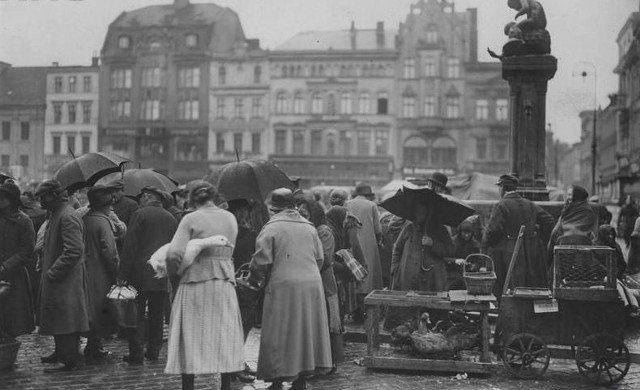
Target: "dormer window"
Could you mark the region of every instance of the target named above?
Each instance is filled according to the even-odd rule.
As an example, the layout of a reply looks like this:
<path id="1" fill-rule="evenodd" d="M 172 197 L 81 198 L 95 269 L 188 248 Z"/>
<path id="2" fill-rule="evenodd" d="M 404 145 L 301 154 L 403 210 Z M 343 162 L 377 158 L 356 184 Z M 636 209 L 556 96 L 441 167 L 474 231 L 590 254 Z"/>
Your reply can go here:
<path id="1" fill-rule="evenodd" d="M 427 39 L 427 43 L 432 44 L 433 44 L 437 43 L 438 37 L 438 32 L 436 27 L 434 26 L 430 26 L 427 31 L 426 37 Z"/>
<path id="2" fill-rule="evenodd" d="M 198 42 L 198 36 L 199 35 L 191 33 L 193 34 L 187 34 L 185 39 L 185 43 L 187 47 L 193 47 L 197 46 Z"/>
<path id="3" fill-rule="evenodd" d="M 122 49 L 126 49 L 130 48 L 131 44 L 131 39 L 129 36 L 123 35 L 118 38 L 118 47 Z"/>

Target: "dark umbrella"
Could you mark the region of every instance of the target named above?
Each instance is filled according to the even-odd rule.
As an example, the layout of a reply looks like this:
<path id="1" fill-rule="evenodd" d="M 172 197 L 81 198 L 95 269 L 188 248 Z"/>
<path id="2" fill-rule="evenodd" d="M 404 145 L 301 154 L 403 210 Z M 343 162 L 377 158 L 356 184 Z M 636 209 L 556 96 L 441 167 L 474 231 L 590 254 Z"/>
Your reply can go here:
<path id="1" fill-rule="evenodd" d="M 66 163 L 55 173 L 54 178 L 60 182 L 63 188 L 70 190 L 77 189 L 94 185 L 96 181 L 110 173 L 117 172 L 121 170 L 122 165 L 130 160 L 112 153 L 104 152 L 94 152 L 82 155 Z"/>
<path id="2" fill-rule="evenodd" d="M 124 187 L 122 192 L 126 195 L 135 197 L 139 195 L 142 189 L 147 186 L 153 186 L 163 191 L 171 193 L 177 190 L 178 182 L 167 176 L 152 169 L 130 169 L 124 171 L 123 176 Z"/>
<path id="3" fill-rule="evenodd" d="M 11 175 L 7 173 L 3 172 L 0 172 L 0 184 L 3 184 L 6 180 L 10 179 L 15 181 L 15 178 Z"/>
<path id="4" fill-rule="evenodd" d="M 420 203 L 434 203 L 434 220 L 444 225 L 455 227 L 459 225 L 464 219 L 474 214 L 475 210 L 449 195 L 439 194 L 428 188 L 413 189 L 404 186 L 395 193 L 395 195 L 381 202 L 379 206 L 398 216 L 402 217 L 409 220 L 415 220 L 416 214 L 416 206 Z"/>
<path id="5" fill-rule="evenodd" d="M 218 186 L 219 192 L 223 195 L 225 199 L 255 199 L 263 202 L 272 190 L 279 188 L 288 188 L 293 190 L 294 187 L 289 178 L 282 170 L 269 161 L 259 160 L 243 160 L 226 164 L 217 172 L 215 172 L 209 180 Z"/>

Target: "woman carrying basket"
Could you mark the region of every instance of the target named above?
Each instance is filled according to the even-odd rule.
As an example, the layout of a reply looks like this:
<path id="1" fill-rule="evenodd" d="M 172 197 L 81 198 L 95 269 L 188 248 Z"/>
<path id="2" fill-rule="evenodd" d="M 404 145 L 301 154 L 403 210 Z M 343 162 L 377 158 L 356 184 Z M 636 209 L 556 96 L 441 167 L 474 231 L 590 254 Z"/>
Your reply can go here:
<path id="1" fill-rule="evenodd" d="M 203 182 L 193 187 L 190 193 L 190 200 L 197 210 L 184 216 L 180 223 L 167 253 L 167 266 L 169 274 L 179 276 L 180 282 L 172 305 L 168 350 L 168 360 L 164 373 L 173 374 L 182 374 L 182 389 L 193 389 L 195 374 L 221 373 L 221 389 L 226 390 L 230 389 L 231 373 L 244 370 L 243 333 L 239 308 L 235 290 L 235 280 L 234 265 L 231 257 L 238 230 L 234 215 L 217 207 L 214 203 L 218 191 L 209 183 Z M 204 248 L 190 265 L 182 262 L 188 240 L 220 236 L 226 238 L 226 245 L 212 245 Z"/>

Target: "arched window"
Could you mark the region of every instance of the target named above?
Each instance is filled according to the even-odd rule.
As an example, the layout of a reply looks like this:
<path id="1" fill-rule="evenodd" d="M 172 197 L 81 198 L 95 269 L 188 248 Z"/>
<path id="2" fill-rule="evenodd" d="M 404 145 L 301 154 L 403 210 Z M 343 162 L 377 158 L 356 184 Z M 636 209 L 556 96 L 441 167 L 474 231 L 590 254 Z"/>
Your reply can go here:
<path id="1" fill-rule="evenodd" d="M 279 92 L 276 96 L 276 110 L 275 110 L 277 114 L 283 114 L 287 112 L 287 100 L 286 93 L 284 92 Z"/>
<path id="2" fill-rule="evenodd" d="M 456 144 L 454 140 L 450 138 L 446 137 L 442 137 L 437 139 L 433 142 L 432 149 L 432 164 L 436 167 L 456 167 L 457 151 Z"/>
<path id="3" fill-rule="evenodd" d="M 294 99 L 294 113 L 297 114 L 303 114 L 305 113 L 305 109 L 304 104 L 305 103 L 303 93 L 299 92 L 295 94 Z"/>
<path id="4" fill-rule="evenodd" d="M 407 165 L 420 166 L 424 166 L 428 165 L 429 161 L 428 150 L 428 145 L 427 141 L 423 138 L 418 136 L 414 136 L 409 138 L 405 141 L 403 149 L 404 159 L 404 164 Z"/>
<path id="5" fill-rule="evenodd" d="M 352 112 L 352 103 L 351 94 L 349 93 L 342 93 L 340 100 L 340 112 L 343 114 L 351 114 Z"/>
<path id="6" fill-rule="evenodd" d="M 359 104 L 359 114 L 370 114 L 371 107 L 370 102 L 370 97 L 369 93 L 364 92 L 360 94 L 358 102 Z"/>
<path id="7" fill-rule="evenodd" d="M 315 114 L 322 114 L 323 112 L 323 103 L 322 94 L 319 92 L 314 92 L 312 96 L 312 113 Z"/>

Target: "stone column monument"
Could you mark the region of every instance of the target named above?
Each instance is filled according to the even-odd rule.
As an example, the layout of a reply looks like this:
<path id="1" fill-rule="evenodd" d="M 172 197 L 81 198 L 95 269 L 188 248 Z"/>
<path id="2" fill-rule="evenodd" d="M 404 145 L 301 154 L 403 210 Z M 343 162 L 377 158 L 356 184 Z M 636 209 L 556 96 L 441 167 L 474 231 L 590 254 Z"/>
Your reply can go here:
<path id="1" fill-rule="evenodd" d="M 517 191 L 530 200 L 548 200 L 545 176 L 545 127 L 547 82 L 554 77 L 557 67 L 557 59 L 550 54 L 550 36 L 546 29 L 546 18 L 541 4 L 534 0 L 508 0 L 508 6 L 518 11 L 515 17 L 526 16 L 524 20 L 508 23 L 505 27 L 505 33 L 509 38 L 503 49 L 502 55 L 497 55 L 490 50 L 490 54 L 502 61 L 502 76 L 510 84 L 510 105 L 511 173 L 520 178 L 520 187 Z"/>

